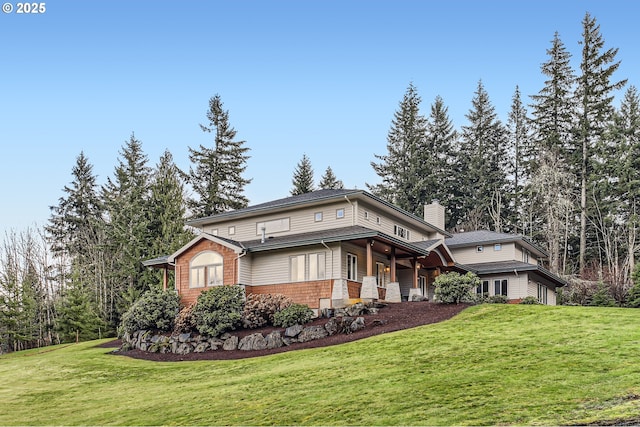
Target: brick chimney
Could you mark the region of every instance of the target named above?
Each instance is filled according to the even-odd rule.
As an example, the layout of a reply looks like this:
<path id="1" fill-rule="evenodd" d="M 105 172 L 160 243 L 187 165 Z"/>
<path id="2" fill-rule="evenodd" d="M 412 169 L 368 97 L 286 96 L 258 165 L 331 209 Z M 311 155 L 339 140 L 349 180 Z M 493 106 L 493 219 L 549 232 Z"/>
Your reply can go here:
<path id="1" fill-rule="evenodd" d="M 424 220 L 430 224 L 442 230 L 446 229 L 445 228 L 445 208 L 441 205 L 440 205 L 438 200 L 434 199 L 431 204 L 425 204 L 424 209 Z"/>

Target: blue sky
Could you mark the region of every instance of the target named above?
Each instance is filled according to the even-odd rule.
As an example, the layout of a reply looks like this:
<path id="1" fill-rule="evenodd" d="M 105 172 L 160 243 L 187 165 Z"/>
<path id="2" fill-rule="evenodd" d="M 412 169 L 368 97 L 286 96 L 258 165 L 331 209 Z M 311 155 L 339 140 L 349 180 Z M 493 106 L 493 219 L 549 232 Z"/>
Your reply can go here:
<path id="1" fill-rule="evenodd" d="M 189 169 L 188 148 L 211 144 L 210 136 L 201 131 L 210 97 L 219 93 L 239 138 L 251 149 L 246 176 L 254 180 L 245 190 L 252 204 L 288 196 L 294 168 L 305 152 L 311 160 L 318 180 L 328 165 L 347 187 L 365 188 L 365 184 L 378 182 L 370 164 L 376 154 L 383 154 L 392 117 L 410 81 L 419 89 L 424 114 L 438 94 L 443 98 L 456 128 L 464 125 L 478 81 L 482 81 L 501 119 L 505 122 L 516 84 L 527 102 L 544 84 L 539 64 L 547 60 L 546 52 L 556 30 L 572 55 L 574 70 L 579 68 L 581 23 L 586 11 L 598 19 L 607 47 L 619 47 L 618 59 L 622 62 L 616 77 L 640 86 L 640 26 L 638 22 L 640 3 L 622 0 L 598 1 L 291 1 L 45 1 L 46 12 L 39 15 L 16 14 L 17 1 L 11 14 L 0 13 L 0 147 L 0 226 L 2 231 L 43 225 L 71 177 L 71 170 L 81 150 L 87 155 L 101 184 L 112 174 L 122 147 L 133 131 L 141 141 L 152 167 L 165 149 L 170 149 L 178 166 Z"/>

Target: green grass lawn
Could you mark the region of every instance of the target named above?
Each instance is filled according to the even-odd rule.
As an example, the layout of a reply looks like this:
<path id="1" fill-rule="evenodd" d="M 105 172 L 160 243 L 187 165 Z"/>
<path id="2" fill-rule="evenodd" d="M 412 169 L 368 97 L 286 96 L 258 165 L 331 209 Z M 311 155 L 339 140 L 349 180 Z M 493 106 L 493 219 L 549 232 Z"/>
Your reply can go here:
<path id="1" fill-rule="evenodd" d="M 449 321 L 321 349 L 302 350 L 265 357 L 241 360 L 161 363 L 136 360 L 108 354 L 108 349 L 94 347 L 98 342 L 52 347 L 0 356 L 0 425 L 313 425 L 414 425 L 579 424 L 617 420 L 640 419 L 640 310 L 634 309 L 501 305 L 475 306 Z"/>

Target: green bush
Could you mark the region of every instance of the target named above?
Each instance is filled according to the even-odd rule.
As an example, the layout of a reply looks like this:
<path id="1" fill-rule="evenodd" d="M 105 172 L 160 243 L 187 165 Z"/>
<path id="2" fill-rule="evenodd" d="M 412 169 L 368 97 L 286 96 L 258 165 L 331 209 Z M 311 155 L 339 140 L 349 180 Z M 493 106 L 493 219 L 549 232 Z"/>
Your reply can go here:
<path id="1" fill-rule="evenodd" d="M 527 296 L 521 300 L 519 304 L 536 305 L 540 304 L 537 298 L 533 296 Z"/>
<path id="2" fill-rule="evenodd" d="M 214 337 L 218 336 L 223 333 L 235 329 L 241 325 L 242 321 L 242 314 L 244 302 L 244 291 L 242 287 L 235 285 L 225 285 L 212 288 L 201 293 L 198 298 L 196 304 L 192 310 L 192 315 L 194 323 L 199 333 L 207 336 Z"/>
<path id="3" fill-rule="evenodd" d="M 640 308 L 640 263 L 635 266 L 632 277 L 633 284 L 628 293 L 626 299 L 626 306 L 634 308 Z"/>
<path id="4" fill-rule="evenodd" d="M 456 272 L 451 272 L 439 275 L 434 282 L 435 288 L 435 299 L 439 302 L 447 304 L 465 302 L 474 302 L 474 297 L 472 292 L 480 283 L 478 276 L 470 272 L 462 275 Z"/>
<path id="5" fill-rule="evenodd" d="M 273 322 L 274 326 L 279 326 L 287 328 L 296 324 L 300 324 L 301 325 L 309 322 L 313 317 L 313 312 L 307 305 L 295 303 L 275 313 Z"/>
<path id="6" fill-rule="evenodd" d="M 126 332 L 131 334 L 137 330 L 145 330 L 150 329 L 162 331 L 171 331 L 174 325 L 174 321 L 179 311 L 179 298 L 176 292 L 172 291 L 164 291 L 154 288 L 145 293 L 126 311 L 122 317 L 120 328 L 121 333 Z"/>
<path id="7" fill-rule="evenodd" d="M 277 294 L 251 294 L 247 296 L 244 306 L 242 322 L 244 328 L 253 329 L 269 324 L 273 324 L 275 313 L 293 304 L 293 300 L 285 295 Z"/>
<path id="8" fill-rule="evenodd" d="M 592 296 L 589 305 L 592 306 L 607 307 L 611 307 L 616 306 L 616 301 L 611 295 L 609 288 L 604 282 L 599 282 L 595 292 Z"/>
<path id="9" fill-rule="evenodd" d="M 507 296 L 501 295 L 494 295 L 487 298 L 487 303 L 494 304 L 504 304 L 508 303 L 508 299 Z"/>

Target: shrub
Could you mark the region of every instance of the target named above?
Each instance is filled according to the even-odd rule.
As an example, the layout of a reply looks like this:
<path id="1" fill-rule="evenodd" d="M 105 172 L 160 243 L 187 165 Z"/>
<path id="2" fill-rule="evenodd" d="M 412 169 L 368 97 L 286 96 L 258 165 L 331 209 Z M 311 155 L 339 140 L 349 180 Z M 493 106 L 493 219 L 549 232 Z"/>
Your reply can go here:
<path id="1" fill-rule="evenodd" d="M 501 295 L 494 295 L 487 298 L 487 303 L 494 304 L 505 304 L 509 301 L 508 300 L 507 296 Z"/>
<path id="2" fill-rule="evenodd" d="M 596 292 L 593 294 L 589 305 L 593 306 L 606 307 L 612 307 L 617 305 L 614 299 L 611 295 L 609 288 L 604 282 L 599 282 L 597 286 Z"/>
<path id="3" fill-rule="evenodd" d="M 536 305 L 540 304 L 537 298 L 533 296 L 527 296 L 521 300 L 519 304 Z"/>
<path id="4" fill-rule="evenodd" d="M 192 311 L 195 304 L 192 303 L 182 308 L 176 317 L 175 321 L 174 332 L 181 333 L 187 333 L 191 332 L 196 329 Z"/>
<path id="5" fill-rule="evenodd" d="M 176 292 L 172 291 L 164 291 L 154 288 L 143 294 L 123 315 L 120 328 L 121 332 L 133 333 L 137 330 L 141 330 L 152 329 L 162 331 L 171 331 L 174 325 L 174 321 L 179 310 L 179 298 Z"/>
<path id="6" fill-rule="evenodd" d="M 202 292 L 199 296 L 195 305 L 192 310 L 192 315 L 195 326 L 199 333 L 212 337 L 218 336 L 226 331 L 233 330 L 240 326 L 242 321 L 242 314 L 244 299 L 244 290 L 240 286 L 234 285 L 225 285 L 212 288 Z"/>
<path id="7" fill-rule="evenodd" d="M 629 307 L 640 308 L 640 264 L 636 264 L 632 276 L 633 285 L 630 289 L 626 299 L 626 305 Z"/>
<path id="8" fill-rule="evenodd" d="M 456 272 L 448 272 L 437 277 L 434 283 L 435 287 L 435 296 L 436 300 L 442 303 L 448 303 L 473 302 L 473 297 L 471 291 L 480 284 L 480 280 L 477 275 L 469 272 L 464 275 L 461 275 Z"/>
<path id="9" fill-rule="evenodd" d="M 273 322 L 274 326 L 279 326 L 287 328 L 296 324 L 304 324 L 309 322 L 313 317 L 313 312 L 307 305 L 294 303 L 280 311 L 275 313 Z"/>
<path id="10" fill-rule="evenodd" d="M 247 296 L 244 306 L 242 321 L 243 327 L 251 329 L 260 327 L 269 324 L 273 324 L 275 314 L 294 303 L 290 298 L 280 294 L 251 294 Z"/>

